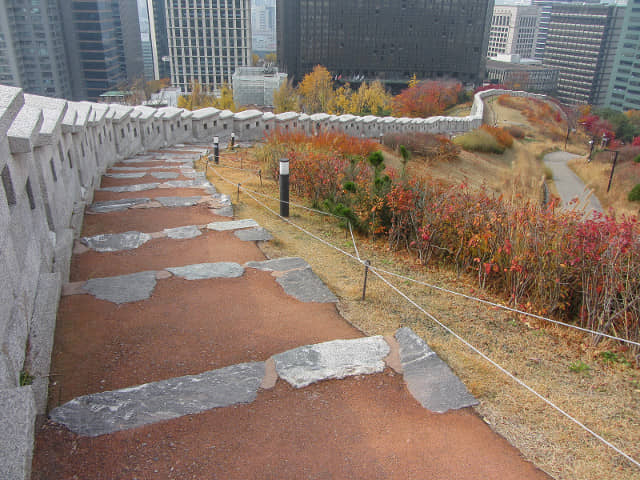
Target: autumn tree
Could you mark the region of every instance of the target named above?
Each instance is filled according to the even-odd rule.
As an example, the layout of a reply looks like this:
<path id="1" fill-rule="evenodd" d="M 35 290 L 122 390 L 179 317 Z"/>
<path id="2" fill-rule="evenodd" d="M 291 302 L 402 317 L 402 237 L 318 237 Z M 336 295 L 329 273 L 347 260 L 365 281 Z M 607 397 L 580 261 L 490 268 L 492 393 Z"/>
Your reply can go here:
<path id="1" fill-rule="evenodd" d="M 369 115 L 384 116 L 389 115 L 391 111 L 392 97 L 385 89 L 380 81 L 375 81 L 369 85 L 365 82 L 361 84 L 360 88 L 351 96 L 351 104 L 349 113 L 357 115 Z"/>
<path id="2" fill-rule="evenodd" d="M 283 83 L 280 87 L 274 94 L 274 109 L 275 113 L 281 113 L 291 111 L 299 111 L 299 97 L 291 81 L 288 81 Z"/>
<path id="3" fill-rule="evenodd" d="M 334 94 L 327 113 L 338 115 L 344 114 L 351 113 L 352 107 L 352 101 L 353 91 L 349 83 L 347 83 L 337 89 Z"/>
<path id="4" fill-rule="evenodd" d="M 224 82 L 220 90 L 220 95 L 214 99 L 211 106 L 223 110 L 230 110 L 235 112 L 237 109 L 233 97 L 233 91 L 230 85 Z"/>
<path id="5" fill-rule="evenodd" d="M 430 81 L 410 82 L 412 85 L 393 98 L 392 105 L 393 114 L 397 116 L 418 117 L 427 117 L 442 114 L 444 110 L 456 104 L 462 89 L 460 82 L 448 81 Z"/>
<path id="6" fill-rule="evenodd" d="M 298 86 L 298 92 L 300 96 L 300 101 L 303 111 L 310 114 L 328 111 L 335 93 L 333 87 L 331 75 L 327 69 L 320 65 L 316 65 L 311 73 L 306 74 L 301 82 Z"/>
<path id="7" fill-rule="evenodd" d="M 258 66 L 260 61 L 260 57 L 258 54 L 254 53 L 252 55 L 252 65 L 253 67 L 257 67 Z"/>
<path id="8" fill-rule="evenodd" d="M 269 53 L 265 55 L 265 64 L 270 65 L 275 65 L 277 61 L 277 55 L 274 53 Z"/>

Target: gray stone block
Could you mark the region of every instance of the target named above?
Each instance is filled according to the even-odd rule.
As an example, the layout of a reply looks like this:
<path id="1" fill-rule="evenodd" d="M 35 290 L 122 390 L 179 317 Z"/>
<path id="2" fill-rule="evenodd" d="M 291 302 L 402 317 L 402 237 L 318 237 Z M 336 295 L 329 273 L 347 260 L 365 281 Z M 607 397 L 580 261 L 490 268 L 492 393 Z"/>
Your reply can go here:
<path id="1" fill-rule="evenodd" d="M 239 229 L 250 228 L 254 228 L 259 226 L 255 220 L 249 219 L 245 219 L 241 220 L 231 221 L 225 222 L 213 222 L 207 225 L 208 230 L 221 231 L 227 231 Z"/>
<path id="2" fill-rule="evenodd" d="M 31 475 L 31 467 L 33 451 L 35 419 L 36 415 L 35 404 L 31 386 L 0 390 L 0 431 L 0 478 L 8 480 L 28 480 Z"/>
<path id="3" fill-rule="evenodd" d="M 2 343 L 2 350 L 7 356 L 10 371 L 14 376 L 12 384 L 19 385 L 19 374 L 22 370 L 25 358 L 29 328 L 29 318 L 24 304 L 18 301 L 14 301 L 9 322 L 5 331 Z"/>
<path id="4" fill-rule="evenodd" d="M 134 173 L 106 173 L 104 176 L 112 178 L 121 179 L 128 179 L 141 178 L 145 176 L 147 172 L 136 172 Z"/>
<path id="5" fill-rule="evenodd" d="M 204 187 L 208 185 L 208 181 L 195 179 L 196 180 L 182 180 L 168 181 L 164 183 L 167 187 L 172 188 L 197 188 Z"/>
<path id="6" fill-rule="evenodd" d="M 98 252 L 112 252 L 136 249 L 151 240 L 151 235 L 135 231 L 131 231 L 119 234 L 103 234 L 91 237 L 85 237 L 81 238 L 81 242 L 89 248 Z"/>
<path id="7" fill-rule="evenodd" d="M 197 237 L 203 234 L 198 227 L 194 225 L 191 226 L 179 227 L 176 228 L 166 229 L 164 231 L 168 238 L 175 239 L 189 239 Z"/>
<path id="8" fill-rule="evenodd" d="M 275 279 L 280 284 L 286 293 L 291 296 L 302 302 L 333 303 L 338 301 L 337 297 L 335 296 L 315 273 L 310 269 L 292 270 Z"/>
<path id="9" fill-rule="evenodd" d="M 443 413 L 451 409 L 459 409 L 479 404 L 477 400 L 470 394 L 464 385 L 444 362 L 430 349 L 428 345 L 409 328 L 405 327 L 396 332 L 395 337 L 399 344 L 400 357 L 402 364 L 404 379 L 410 392 L 423 407 L 437 413 Z"/>
<path id="10" fill-rule="evenodd" d="M 26 356 L 24 369 L 35 379 L 32 384 L 37 412 L 42 415 L 46 412 L 47 392 L 49 381 L 49 375 L 57 312 L 61 288 L 61 276 L 57 273 L 41 274 L 38 284 L 38 289 L 29 334 L 29 349 Z"/>
<path id="11" fill-rule="evenodd" d="M 242 276 L 244 272 L 244 270 L 242 266 L 236 263 L 228 262 L 219 262 L 217 263 L 209 263 L 197 264 L 181 267 L 174 267 L 165 269 L 175 275 L 190 280 L 198 280 L 216 278 L 236 278 Z"/>
<path id="12" fill-rule="evenodd" d="M 193 206 L 199 203 L 202 197 L 157 197 L 153 199 L 159 202 L 165 207 L 186 207 Z"/>
<path id="13" fill-rule="evenodd" d="M 159 179 L 168 180 L 177 178 L 181 175 L 180 174 L 176 172 L 152 172 L 151 175 L 156 178 Z"/>
<path id="14" fill-rule="evenodd" d="M 233 233 L 238 238 L 243 241 L 269 241 L 273 239 L 273 236 L 265 229 L 261 227 L 253 228 L 254 229 L 240 230 Z"/>
<path id="15" fill-rule="evenodd" d="M 54 251 L 54 256 L 53 271 L 60 273 L 62 283 L 67 282 L 70 274 L 70 263 L 72 254 L 74 235 L 73 229 L 65 229 L 56 233 L 56 243 Z"/>
<path id="16" fill-rule="evenodd" d="M 13 388 L 17 387 L 19 384 L 18 380 L 19 376 L 15 371 L 12 364 L 9 360 L 8 356 L 2 351 L 0 351 L 0 389 Z"/>
<path id="17" fill-rule="evenodd" d="M 89 280 L 83 284 L 83 289 L 90 294 L 97 298 L 119 304 L 139 301 L 148 299 L 151 295 L 156 285 L 156 272 L 152 271 L 148 271 L 128 275 L 93 279 Z"/>
<path id="18" fill-rule="evenodd" d="M 107 191 L 115 193 L 134 192 L 152 190 L 157 188 L 161 185 L 158 183 L 145 183 L 143 184 L 130 185 L 122 186 L 106 187 L 98 189 L 101 191 Z"/>
<path id="19" fill-rule="evenodd" d="M 299 257 L 282 257 L 284 258 L 273 259 L 260 262 L 253 261 L 247 262 L 246 266 L 252 268 L 265 271 L 272 271 L 283 272 L 298 269 L 310 268 L 310 265 L 303 259 Z"/>
<path id="20" fill-rule="evenodd" d="M 265 373 L 265 367 L 263 362 L 236 365 L 195 375 L 179 377 L 120 390 L 105 392 L 79 397 L 51 411 L 50 418 L 82 436 L 98 436 L 197 413 L 216 408 L 254 401 Z"/>
<path id="21" fill-rule="evenodd" d="M 220 216 L 232 218 L 234 215 L 233 207 L 229 206 L 224 206 L 226 207 L 211 209 L 214 214 Z"/>
<path id="22" fill-rule="evenodd" d="M 137 205 L 141 205 L 150 202 L 149 198 L 135 198 L 133 199 L 125 199 L 109 201 L 97 202 L 93 203 L 90 207 L 90 210 L 96 213 L 105 213 L 125 210 L 132 207 Z"/>
<path id="23" fill-rule="evenodd" d="M 338 340 L 296 348 L 273 356 L 278 375 L 297 389 L 322 380 L 333 379 L 340 379 L 350 376 L 377 373 L 382 372 L 385 368 L 384 358 L 389 354 L 390 348 L 381 336 L 370 337 L 350 340 Z"/>

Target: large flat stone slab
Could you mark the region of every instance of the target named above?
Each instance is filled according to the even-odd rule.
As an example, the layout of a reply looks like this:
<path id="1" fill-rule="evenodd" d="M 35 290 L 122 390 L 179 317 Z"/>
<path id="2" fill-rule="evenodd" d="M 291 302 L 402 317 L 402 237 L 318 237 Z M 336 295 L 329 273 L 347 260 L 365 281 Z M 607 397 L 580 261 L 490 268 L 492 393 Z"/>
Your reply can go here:
<path id="1" fill-rule="evenodd" d="M 156 285 L 156 272 L 152 271 L 148 271 L 128 275 L 91 279 L 87 281 L 83 284 L 83 290 L 97 298 L 119 304 L 139 301 L 148 299 L 151 295 Z"/>
<path id="2" fill-rule="evenodd" d="M 208 224 L 207 227 L 209 230 L 220 231 L 227 231 L 239 229 L 250 228 L 254 228 L 259 226 L 255 220 L 249 219 L 242 219 L 244 220 L 239 220 L 224 222 L 213 222 Z"/>
<path id="3" fill-rule="evenodd" d="M 196 179 L 192 180 L 180 180 L 168 181 L 163 184 L 168 188 L 199 188 L 204 187 L 208 185 L 208 181 L 204 179 Z"/>
<path id="4" fill-rule="evenodd" d="M 202 198 L 198 196 L 196 197 L 157 197 L 154 199 L 160 203 L 165 207 L 184 207 L 193 206 L 199 203 Z"/>
<path id="5" fill-rule="evenodd" d="M 291 270 L 276 278 L 277 283 L 280 284 L 286 293 L 291 296 L 302 302 L 308 303 L 312 302 L 321 303 L 334 303 L 338 301 L 337 297 L 333 294 L 317 275 L 310 268 L 305 269 Z"/>
<path id="6" fill-rule="evenodd" d="M 430 349 L 428 345 L 409 328 L 405 327 L 396 332 L 395 337 L 399 344 L 404 379 L 410 392 L 424 408 L 437 413 L 443 413 L 449 410 L 463 408 L 479 404 L 477 400 L 469 393 L 465 386 L 444 362 Z"/>
<path id="7" fill-rule="evenodd" d="M 329 379 L 340 379 L 350 376 L 383 372 L 385 368 L 384 358 L 388 355 L 390 348 L 382 336 L 376 336 L 350 340 L 338 340 L 296 348 L 273 356 L 278 376 L 296 388 L 301 388 L 316 382 Z"/>
<path id="8" fill-rule="evenodd" d="M 162 171 L 164 172 L 152 172 L 151 175 L 156 178 L 158 179 L 169 180 L 174 179 L 179 177 L 181 175 L 177 172 L 166 172 Z"/>
<path id="9" fill-rule="evenodd" d="M 89 248 L 98 252 L 112 252 L 137 249 L 142 245 L 152 239 L 151 235 L 145 233 L 133 231 L 117 234 L 103 234 L 91 237 L 85 237 L 81 238 L 81 242 Z"/>
<path id="10" fill-rule="evenodd" d="M 125 199 L 109 201 L 95 202 L 90 206 L 90 210 L 96 213 L 106 213 L 125 210 L 137 205 L 141 205 L 149 202 L 149 198 L 135 198 L 133 199 Z"/>
<path id="11" fill-rule="evenodd" d="M 198 227 L 194 225 L 191 226 L 177 227 L 176 228 L 166 229 L 165 228 L 163 232 L 167 235 L 168 238 L 175 239 L 189 239 L 197 237 L 203 234 Z"/>
<path id="12" fill-rule="evenodd" d="M 121 186 L 106 187 L 98 189 L 100 191 L 106 191 L 114 193 L 133 192 L 144 191 L 151 190 L 159 188 L 160 183 L 143 183 L 145 184 L 140 184 Z"/>
<path id="13" fill-rule="evenodd" d="M 145 176 L 147 172 L 136 172 L 134 173 L 106 173 L 105 176 L 110 178 L 123 179 L 128 179 L 141 178 Z"/>
<path id="14" fill-rule="evenodd" d="M 209 263 L 197 264 L 180 267 L 174 267 L 165 269 L 175 275 L 184 278 L 187 280 L 197 280 L 217 278 L 236 278 L 242 276 L 244 273 L 244 268 L 239 264 L 231 262 L 219 262 L 217 263 Z"/>
<path id="15" fill-rule="evenodd" d="M 65 426 L 79 435 L 93 437 L 198 413 L 212 409 L 254 401 L 265 372 L 265 367 L 263 362 L 236 365 L 195 375 L 179 377 L 114 391 L 105 392 L 79 397 L 51 411 L 50 416 L 52 420 Z"/>
<path id="16" fill-rule="evenodd" d="M 259 262 L 255 261 L 247 262 L 246 267 L 252 268 L 264 271 L 268 271 L 285 272 L 290 270 L 310 268 L 310 265 L 303 259 L 299 257 L 282 257 L 284 258 L 273 259 Z"/>
<path id="17" fill-rule="evenodd" d="M 262 227 L 258 227 L 256 228 L 239 230 L 234 232 L 234 235 L 238 238 L 243 241 L 269 241 L 273 239 L 273 236 L 267 230 Z"/>

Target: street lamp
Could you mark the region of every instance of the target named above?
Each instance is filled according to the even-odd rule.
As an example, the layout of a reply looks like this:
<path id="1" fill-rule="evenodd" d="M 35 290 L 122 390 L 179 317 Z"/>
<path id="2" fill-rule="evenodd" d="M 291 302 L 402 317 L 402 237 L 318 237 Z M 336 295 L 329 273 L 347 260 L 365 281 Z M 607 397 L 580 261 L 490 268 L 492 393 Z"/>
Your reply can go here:
<path id="1" fill-rule="evenodd" d="M 594 139 L 593 138 L 589 140 L 590 150 L 588 158 L 588 162 L 591 162 L 592 158 L 592 155 L 595 143 Z"/>

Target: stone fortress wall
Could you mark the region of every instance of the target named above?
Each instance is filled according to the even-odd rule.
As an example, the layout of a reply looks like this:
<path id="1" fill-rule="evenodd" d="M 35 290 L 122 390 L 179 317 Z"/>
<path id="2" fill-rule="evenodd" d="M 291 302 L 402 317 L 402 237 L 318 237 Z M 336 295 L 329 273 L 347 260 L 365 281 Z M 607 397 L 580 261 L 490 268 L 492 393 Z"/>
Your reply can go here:
<path id="1" fill-rule="evenodd" d="M 129 107 L 120 105 L 70 101 L 24 94 L 22 89 L 0 85 L 0 168 L 2 184 L 0 193 L 0 382 L 0 478 L 29 478 L 35 418 L 46 411 L 50 364 L 57 310 L 62 286 L 68 281 L 73 242 L 80 234 L 84 208 L 89 204 L 104 172 L 117 161 L 146 151 L 184 143 L 211 144 L 215 135 L 227 142 L 233 132 L 238 142 L 256 141 L 274 129 L 299 130 L 312 134 L 321 131 L 342 131 L 357 136 L 373 138 L 392 132 L 422 132 L 454 134 L 478 128 L 484 120 L 484 98 L 507 93 L 503 90 L 489 90 L 476 94 L 471 115 L 464 117 L 400 118 L 367 116 L 285 113 L 276 115 L 252 110 L 236 113 L 209 108 L 192 112 L 170 107 L 156 109 L 144 106 Z M 22 377 L 20 372 L 27 372 L 34 380 L 28 386 Z M 534 96 L 525 92 L 507 92 L 519 96 Z"/>

